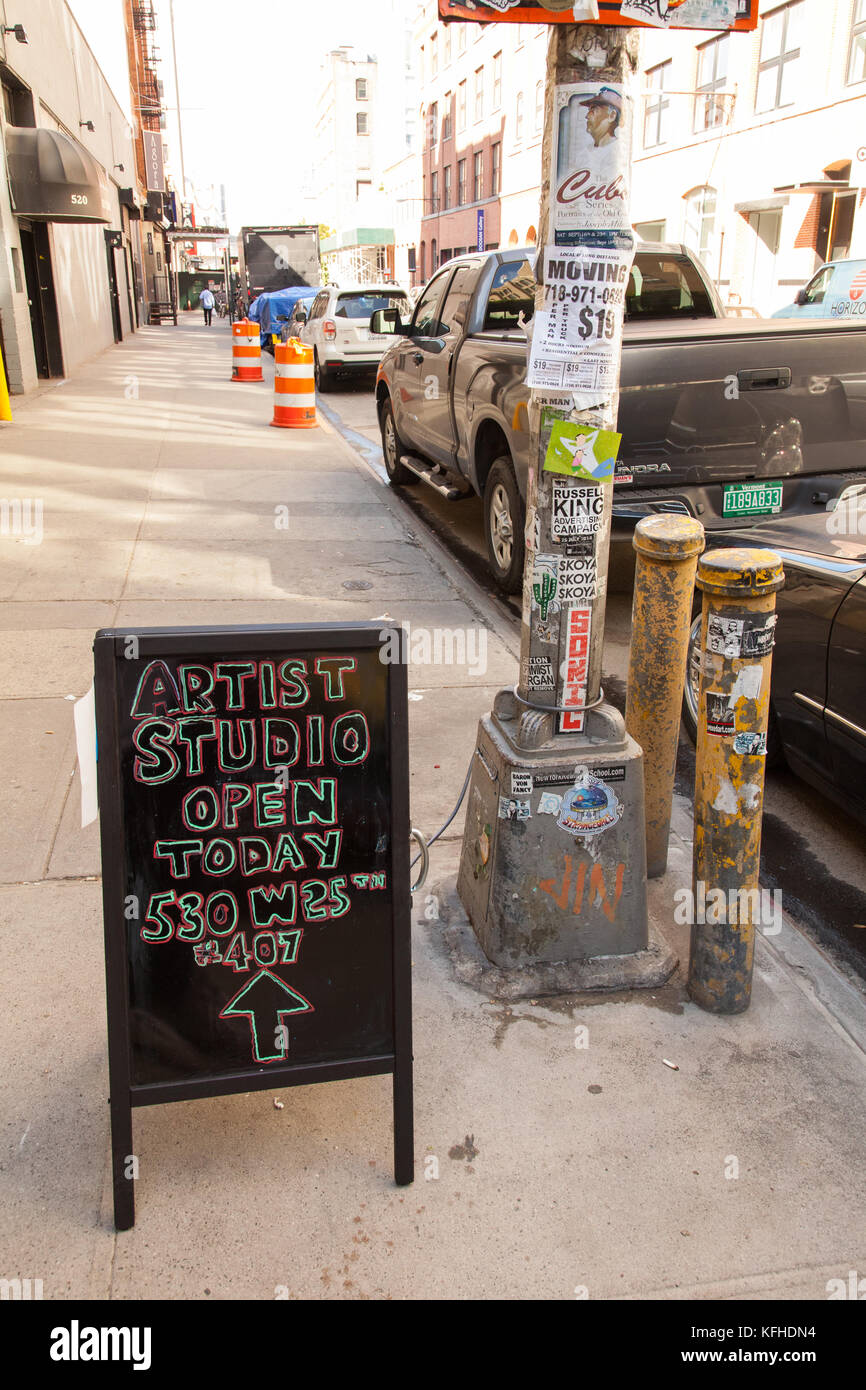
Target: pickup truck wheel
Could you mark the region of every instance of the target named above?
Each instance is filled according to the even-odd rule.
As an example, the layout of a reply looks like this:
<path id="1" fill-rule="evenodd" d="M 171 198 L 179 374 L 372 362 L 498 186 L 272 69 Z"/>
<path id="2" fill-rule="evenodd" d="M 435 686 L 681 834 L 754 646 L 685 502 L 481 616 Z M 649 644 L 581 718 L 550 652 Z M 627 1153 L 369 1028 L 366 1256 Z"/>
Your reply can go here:
<path id="1" fill-rule="evenodd" d="M 518 593 L 522 587 L 524 559 L 524 511 L 510 457 L 506 455 L 495 459 L 488 476 L 484 492 L 484 516 L 488 561 L 497 584 L 506 593 Z"/>
<path id="2" fill-rule="evenodd" d="M 328 368 L 321 365 L 318 357 L 318 353 L 314 352 L 314 381 L 315 389 L 320 392 L 329 392 L 332 388 L 332 377 Z"/>
<path id="3" fill-rule="evenodd" d="M 405 447 L 397 431 L 390 398 L 386 398 L 382 405 L 380 413 L 380 425 L 385 466 L 390 484 L 396 487 L 416 482 L 416 475 L 399 463 L 400 457 L 405 451 Z"/>
<path id="4" fill-rule="evenodd" d="M 698 702 L 700 682 L 700 644 L 702 616 L 699 612 L 694 619 L 690 630 L 685 683 L 682 710 L 683 722 L 690 739 L 696 746 L 698 730 Z M 769 714 L 766 765 L 768 769 L 780 766 L 784 763 L 784 754 L 775 714 L 771 704 Z"/>

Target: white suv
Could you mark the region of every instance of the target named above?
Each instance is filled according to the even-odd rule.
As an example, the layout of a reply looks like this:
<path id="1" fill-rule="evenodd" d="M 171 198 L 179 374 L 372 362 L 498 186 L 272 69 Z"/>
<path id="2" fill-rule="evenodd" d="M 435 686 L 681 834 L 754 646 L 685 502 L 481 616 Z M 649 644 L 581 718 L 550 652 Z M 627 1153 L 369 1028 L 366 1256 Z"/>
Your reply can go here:
<path id="1" fill-rule="evenodd" d="M 315 383 L 318 390 L 327 391 L 337 374 L 366 372 L 371 374 L 376 368 L 385 350 L 393 340 L 389 335 L 372 335 L 369 326 L 371 315 L 378 309 L 397 308 L 404 320 L 410 318 L 411 304 L 406 291 L 393 285 L 382 284 L 348 288 L 332 285 L 320 291 L 311 307 L 307 323 L 301 333 L 301 340 L 314 347 Z"/>

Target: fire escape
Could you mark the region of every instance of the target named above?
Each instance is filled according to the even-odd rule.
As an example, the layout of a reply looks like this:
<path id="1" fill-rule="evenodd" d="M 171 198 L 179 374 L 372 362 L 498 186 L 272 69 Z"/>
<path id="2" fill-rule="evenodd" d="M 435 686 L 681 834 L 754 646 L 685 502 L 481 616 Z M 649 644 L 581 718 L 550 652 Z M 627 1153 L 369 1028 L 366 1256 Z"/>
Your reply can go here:
<path id="1" fill-rule="evenodd" d="M 161 140 L 159 133 L 166 128 L 163 107 L 163 83 L 158 79 L 157 72 L 161 59 L 156 43 L 157 18 L 153 0 L 131 0 L 128 11 L 133 29 L 136 60 L 135 82 L 137 115 L 142 136 L 141 145 L 142 167 L 144 171 L 144 187 L 148 188 L 147 163 L 144 132 L 152 132 Z M 174 303 L 166 249 L 166 263 L 162 273 L 152 273 L 152 293 L 149 306 L 149 323 L 168 321 L 176 322 L 176 307 Z M 161 225 L 164 207 L 162 193 L 155 190 L 148 193 L 148 207 L 144 212 L 145 219 Z"/>

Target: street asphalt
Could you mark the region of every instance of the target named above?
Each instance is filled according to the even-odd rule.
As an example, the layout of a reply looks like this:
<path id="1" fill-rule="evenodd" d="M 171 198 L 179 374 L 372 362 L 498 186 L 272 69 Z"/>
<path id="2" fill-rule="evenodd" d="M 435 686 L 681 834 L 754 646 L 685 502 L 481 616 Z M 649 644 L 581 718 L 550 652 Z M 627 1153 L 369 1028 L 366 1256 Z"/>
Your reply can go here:
<path id="1" fill-rule="evenodd" d="M 457 873 L 462 813 L 435 847 L 429 885 L 417 895 L 413 933 L 416 1183 L 396 1189 L 391 1174 L 391 1084 L 385 1076 L 135 1110 L 136 1226 L 120 1235 L 113 1231 L 98 827 L 81 830 L 71 703 L 90 687 L 92 638 L 97 627 L 396 618 L 417 627 L 484 630 L 486 667 L 417 665 L 409 670 L 412 823 L 432 834 L 452 811 L 473 750 L 478 719 L 516 675 L 517 636 L 511 616 L 382 482 L 322 413 L 317 431 L 271 430 L 272 362 L 261 384 L 231 384 L 229 326 L 186 314 L 176 327 L 145 328 L 62 382 L 13 404 L 14 423 L 0 427 L 1 496 L 43 501 L 43 540 L 0 535 L 2 754 L 7 794 L 0 857 L 3 1113 L 0 1277 L 42 1279 L 45 1299 L 827 1299 L 829 1282 L 866 1270 L 861 1194 L 866 1186 L 866 1010 L 861 985 L 838 970 L 786 915 L 777 936 L 758 936 L 752 1008 L 727 1019 L 702 1013 L 684 993 L 689 928 L 674 923 L 674 892 L 690 883 L 692 822 L 687 798 L 677 796 L 668 874 L 649 888 L 652 921 L 682 961 L 669 983 L 650 992 L 503 1000 L 468 984 L 471 948 L 446 932 L 438 899 Z M 288 507 L 289 529 L 275 527 L 276 509 Z"/>

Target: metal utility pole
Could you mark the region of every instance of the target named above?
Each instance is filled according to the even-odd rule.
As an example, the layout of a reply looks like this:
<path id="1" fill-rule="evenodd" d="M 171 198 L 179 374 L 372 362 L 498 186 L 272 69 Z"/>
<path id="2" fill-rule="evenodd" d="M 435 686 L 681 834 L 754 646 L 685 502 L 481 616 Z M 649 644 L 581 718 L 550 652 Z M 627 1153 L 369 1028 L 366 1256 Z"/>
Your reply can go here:
<path id="1" fill-rule="evenodd" d="M 668 976 L 675 962 L 662 943 L 650 941 L 647 917 L 643 755 L 617 710 L 605 700 L 601 679 L 614 470 L 620 439 L 616 432 L 622 332 L 634 245 L 629 206 L 632 135 L 637 117 L 638 26 L 754 30 L 758 22 L 757 0 L 715 0 L 683 10 L 663 0 L 584 0 L 571 11 L 589 23 L 571 23 L 557 15 L 571 4 L 550 0 L 548 5 L 502 14 L 503 22 L 526 22 L 537 13 L 550 19 L 535 312 L 527 331 L 530 445 L 520 675 L 516 688 L 500 692 L 480 726 L 473 763 L 458 885 L 459 894 L 487 958 L 505 968 L 552 967 L 546 977 L 553 989 L 653 986 Z M 480 8 L 460 0 L 440 0 L 441 17 L 477 21 Z"/>
<path id="2" fill-rule="evenodd" d="M 519 684 L 500 693 L 478 732 L 458 889 L 486 955 L 501 967 L 567 962 L 571 985 L 656 985 L 673 967 L 670 955 L 648 949 L 642 753 L 600 688 L 618 403 L 620 343 L 633 241 L 628 204 L 638 38 L 635 29 L 581 25 L 550 26 L 535 310 L 528 360 L 530 455 L 536 462 L 529 476 Z"/>

